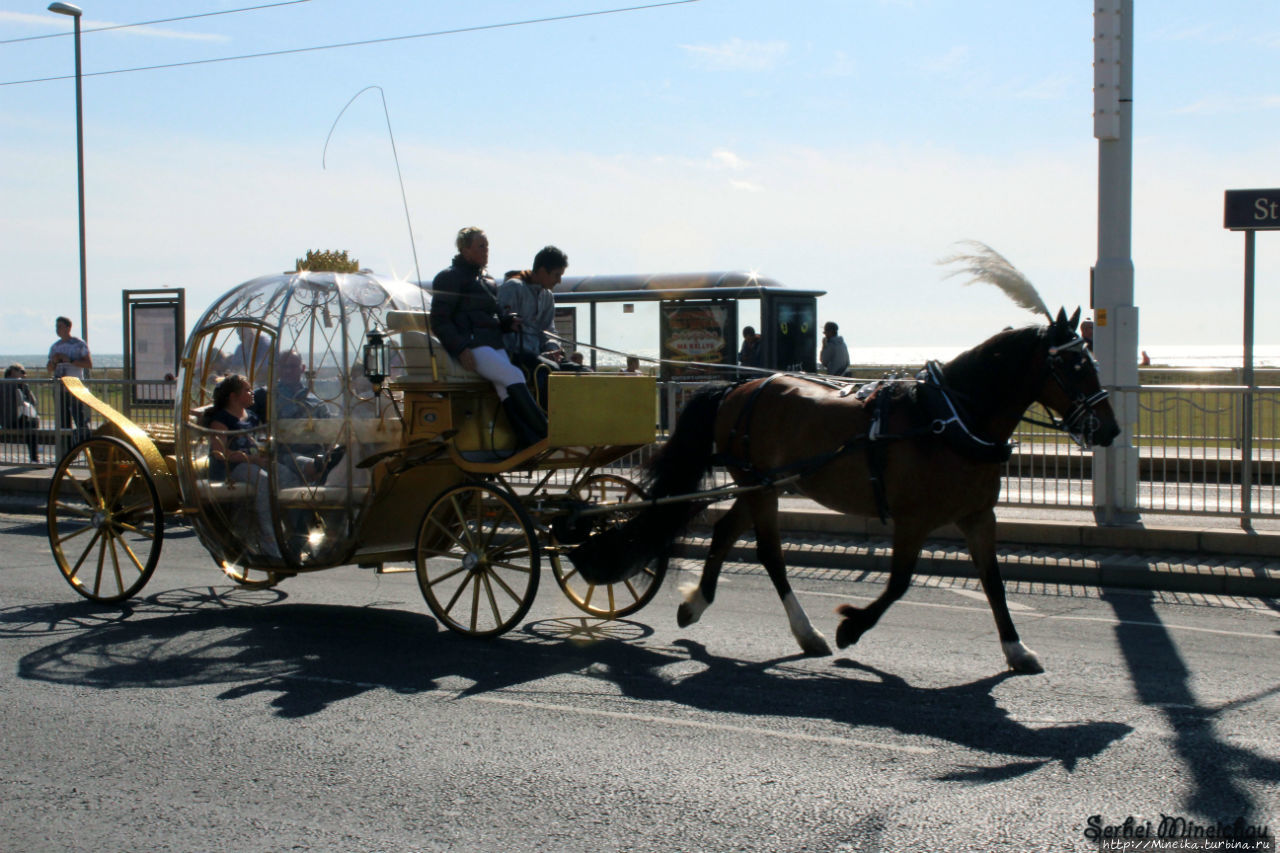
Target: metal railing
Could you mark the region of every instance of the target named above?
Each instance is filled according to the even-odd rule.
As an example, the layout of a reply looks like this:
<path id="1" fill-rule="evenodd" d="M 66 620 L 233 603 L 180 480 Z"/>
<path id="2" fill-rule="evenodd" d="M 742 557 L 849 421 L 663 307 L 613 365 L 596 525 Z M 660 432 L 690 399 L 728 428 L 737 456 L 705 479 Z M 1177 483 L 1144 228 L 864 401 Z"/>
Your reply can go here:
<path id="1" fill-rule="evenodd" d="M 1233 516 L 1244 519 L 1280 517 L 1277 501 L 1277 448 L 1280 443 L 1280 387 L 1267 387 L 1163 385 L 1111 389 L 1113 394 L 1136 397 L 1137 423 L 1130 425 L 1129 442 L 1138 453 L 1137 508 L 1139 512 Z M 1079 450 L 1064 435 L 1024 424 L 1016 436 L 1020 443 L 1006 470 L 1001 501 L 1007 505 L 1093 508 L 1093 453 Z M 1252 408 L 1252 435 L 1244 435 L 1246 406 Z"/>
<path id="2" fill-rule="evenodd" d="M 1252 518 L 1280 518 L 1277 485 L 1280 472 L 1280 387 L 1146 385 L 1111 389 L 1113 395 L 1136 395 L 1138 419 L 1129 439 L 1138 452 L 1138 511 Z M 1016 447 L 1003 476 L 1001 503 L 1007 506 L 1093 509 L 1093 452 L 1079 450 L 1065 434 L 1024 422 L 1015 434 Z M 85 380 L 89 390 L 140 425 L 172 423 L 175 383 L 119 380 Z M 58 441 L 69 447 L 76 437 L 76 427 L 59 424 L 60 387 L 51 380 L 28 380 L 27 384 L 37 401 L 41 424 L 34 432 L 40 465 L 51 466 L 60 458 Z M 701 383 L 669 382 L 660 384 L 656 419 L 664 435 L 684 401 Z M 0 431 L 0 464 L 29 465 L 28 430 L 5 428 Z M 602 472 L 633 476 L 657 448 L 650 445 L 606 467 Z M 548 489 L 567 488 L 575 472 L 559 472 L 546 483 Z M 728 475 L 718 468 L 706 488 L 727 485 Z M 1246 406 L 1252 406 L 1252 436 L 1243 436 Z M 0 400 L 10 400 L 9 386 L 18 380 L 0 380 Z M 89 429 L 99 427 L 101 418 L 90 412 Z M 1033 407 L 1030 416 L 1043 420 L 1046 414 Z M 7 425 L 9 411 L 0 408 Z"/>
<path id="3" fill-rule="evenodd" d="M 62 390 L 61 384 L 51 379 L 0 379 L 0 464 L 53 466 L 77 439 L 101 425 L 102 418 L 87 408 L 82 412 L 77 401 Z M 91 392 L 141 426 L 172 423 L 176 381 L 140 381 L 116 379 L 86 379 L 85 384 Z M 24 383 L 34 397 L 39 421 L 35 427 L 19 426 L 15 413 L 16 387 Z M 32 462 L 30 456 L 31 438 L 35 439 L 36 461 Z M 84 424 L 76 423 L 82 413 Z"/>

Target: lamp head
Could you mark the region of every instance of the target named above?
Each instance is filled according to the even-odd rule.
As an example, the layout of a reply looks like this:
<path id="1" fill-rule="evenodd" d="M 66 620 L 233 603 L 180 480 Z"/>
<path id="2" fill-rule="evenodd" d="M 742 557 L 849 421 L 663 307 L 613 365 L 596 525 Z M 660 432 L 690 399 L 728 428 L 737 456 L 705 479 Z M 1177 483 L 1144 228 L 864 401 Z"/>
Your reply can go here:
<path id="1" fill-rule="evenodd" d="M 78 7 L 74 5 L 62 2 L 55 2 L 48 5 L 48 10 L 55 13 L 78 17 L 82 16 L 82 10 Z"/>
<path id="2" fill-rule="evenodd" d="M 363 365 L 365 374 L 377 393 L 379 392 L 389 372 L 389 353 L 385 336 L 379 330 L 370 330 L 368 334 L 363 356 Z"/>

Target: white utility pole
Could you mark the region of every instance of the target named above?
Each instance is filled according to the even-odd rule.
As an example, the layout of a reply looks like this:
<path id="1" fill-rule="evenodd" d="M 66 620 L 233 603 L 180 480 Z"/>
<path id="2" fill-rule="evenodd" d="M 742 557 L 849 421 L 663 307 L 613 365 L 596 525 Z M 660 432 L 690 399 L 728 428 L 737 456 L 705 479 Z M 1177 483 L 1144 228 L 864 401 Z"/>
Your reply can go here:
<path id="1" fill-rule="evenodd" d="M 1094 349 L 1099 362 L 1102 386 L 1110 389 L 1138 387 L 1138 310 L 1134 303 L 1134 269 L 1131 250 L 1132 174 L 1133 0 L 1095 0 L 1095 97 L 1094 134 L 1098 141 L 1098 256 L 1093 272 Z M 1110 401 L 1122 431 L 1114 446 L 1094 449 L 1094 513 L 1100 524 L 1118 525 L 1138 522 L 1137 499 L 1138 452 L 1131 439 L 1138 420 L 1136 394 L 1113 393 Z"/>

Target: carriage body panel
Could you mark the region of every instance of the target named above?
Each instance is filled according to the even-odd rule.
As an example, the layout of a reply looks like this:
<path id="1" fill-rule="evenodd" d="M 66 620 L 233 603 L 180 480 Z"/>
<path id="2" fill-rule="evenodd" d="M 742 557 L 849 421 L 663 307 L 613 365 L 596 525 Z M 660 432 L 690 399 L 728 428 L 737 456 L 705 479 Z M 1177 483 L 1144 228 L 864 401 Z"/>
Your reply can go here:
<path id="1" fill-rule="evenodd" d="M 640 375 L 617 375 L 590 373 L 551 373 L 548 385 L 548 444 L 553 447 L 594 446 L 609 444 L 624 445 L 641 445 L 651 443 L 656 439 L 657 407 L 656 377 Z"/>

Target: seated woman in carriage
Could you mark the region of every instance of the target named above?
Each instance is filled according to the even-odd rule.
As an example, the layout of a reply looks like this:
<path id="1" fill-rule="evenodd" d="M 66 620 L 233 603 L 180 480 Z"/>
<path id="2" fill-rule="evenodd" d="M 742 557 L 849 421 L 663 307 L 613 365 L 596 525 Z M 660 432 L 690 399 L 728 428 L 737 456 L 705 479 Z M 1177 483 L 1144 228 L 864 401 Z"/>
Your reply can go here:
<path id="1" fill-rule="evenodd" d="M 281 559 L 271 512 L 269 479 L 266 467 L 269 462 L 254 434 L 262 424 L 253 409 L 254 393 L 249 380 L 242 374 L 231 374 L 220 380 L 214 389 L 212 406 L 204 413 L 205 425 L 213 431 L 210 441 L 209 466 L 209 479 L 214 482 L 228 481 L 248 484 L 253 490 L 261 551 L 270 558 Z"/>
<path id="2" fill-rule="evenodd" d="M 494 280 L 483 271 L 488 263 L 488 241 L 483 231 L 475 226 L 459 230 L 456 240 L 458 252 L 450 266 L 436 275 L 432 285 L 431 328 L 446 350 L 466 368 L 474 371 L 492 383 L 522 447 L 538 443 L 547 436 L 547 419 L 525 383 L 523 372 L 511 362 L 504 348 L 503 332 L 519 329 L 520 319 L 500 307 Z"/>

